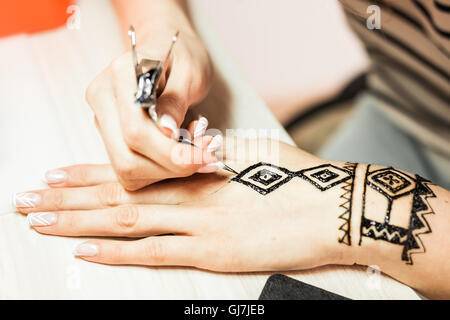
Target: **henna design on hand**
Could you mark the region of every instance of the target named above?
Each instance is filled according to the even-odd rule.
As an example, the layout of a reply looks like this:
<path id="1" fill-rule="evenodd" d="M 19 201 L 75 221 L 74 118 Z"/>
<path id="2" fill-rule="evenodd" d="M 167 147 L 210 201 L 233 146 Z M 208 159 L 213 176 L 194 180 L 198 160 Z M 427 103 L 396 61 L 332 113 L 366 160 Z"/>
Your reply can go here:
<path id="1" fill-rule="evenodd" d="M 338 167 L 330 164 L 326 164 L 294 172 L 288 170 L 268 163 L 260 162 L 244 170 L 232 179 L 231 181 L 242 183 L 263 195 L 266 195 L 288 182 L 294 177 L 300 177 L 314 186 L 322 192 L 341 184 L 343 192 L 339 198 L 344 200 L 339 204 L 339 208 L 344 209 L 338 218 L 344 221 L 339 228 L 341 234 L 338 239 L 339 242 L 347 245 L 351 245 L 351 237 L 350 233 L 351 225 L 352 205 L 353 191 L 355 172 L 357 164 L 353 163 L 346 163 L 342 169 Z"/>
<path id="2" fill-rule="evenodd" d="M 424 216 L 428 214 L 434 213 L 427 199 L 436 196 L 429 187 L 431 182 L 417 175 L 414 178 L 405 173 L 390 167 L 371 171 L 369 165 L 366 172 L 364 184 L 359 246 L 361 245 L 363 237 L 367 237 L 377 240 L 383 240 L 395 244 L 404 246 L 401 259 L 411 266 L 413 263 L 411 255 L 426 252 L 425 247 L 419 236 L 425 234 L 433 232 Z M 411 197 L 411 208 L 409 220 L 407 225 L 400 226 L 391 222 L 393 203 L 403 197 Z M 369 219 L 370 212 L 366 205 L 367 198 L 372 192 L 372 196 L 376 196 L 373 192 L 380 194 L 387 200 L 386 204 L 385 213 L 383 221 L 376 221 L 376 219 Z"/>
<path id="3" fill-rule="evenodd" d="M 355 175 L 356 168 L 358 164 L 356 163 L 351 163 L 347 162 L 343 167 L 347 170 L 351 172 L 351 179 L 345 181 L 341 187 L 343 193 L 340 197 L 344 201 L 338 206 L 345 210 L 338 218 L 344 221 L 342 225 L 338 229 L 344 234 L 337 240 L 341 243 L 343 243 L 349 246 L 351 245 L 351 228 L 352 206 L 353 194 Z"/>
<path id="4" fill-rule="evenodd" d="M 296 175 L 301 178 L 307 181 L 319 189 L 319 190 L 324 191 L 333 187 L 352 178 L 352 171 L 345 169 L 329 164 L 326 164 L 302 170 L 297 172 Z"/>
<path id="5" fill-rule="evenodd" d="M 285 168 L 279 167 L 269 163 L 261 162 L 247 168 L 231 179 L 231 181 L 237 182 L 245 185 L 253 189 L 263 195 L 266 195 L 288 182 L 294 177 L 299 177 L 307 181 L 323 192 L 352 178 L 355 174 L 352 170 L 345 168 L 340 168 L 330 164 L 326 164 L 294 172 L 291 171 Z"/>
<path id="6" fill-rule="evenodd" d="M 237 182 L 247 186 L 258 192 L 263 195 L 266 195 L 271 192 L 278 188 L 282 185 L 290 181 L 295 175 L 295 173 L 283 168 L 267 163 L 261 162 L 247 168 L 231 179 L 231 181 Z"/>

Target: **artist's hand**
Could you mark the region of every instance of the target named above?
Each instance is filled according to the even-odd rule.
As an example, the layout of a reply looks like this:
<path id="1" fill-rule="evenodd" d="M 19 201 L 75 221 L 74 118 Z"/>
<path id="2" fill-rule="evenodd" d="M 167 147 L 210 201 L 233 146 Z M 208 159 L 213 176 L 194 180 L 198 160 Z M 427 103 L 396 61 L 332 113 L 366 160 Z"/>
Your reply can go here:
<path id="1" fill-rule="evenodd" d="M 211 63 L 207 52 L 201 41 L 190 26 L 166 19 L 159 19 L 148 25 L 136 25 L 138 57 L 162 60 L 168 51 L 171 40 L 176 31 L 180 31 L 179 39 L 174 48 L 167 68 L 160 82 L 160 95 L 157 101 L 158 122 L 156 126 L 147 113 L 136 104 L 134 96 L 137 88 L 135 74 L 131 52 L 127 52 L 113 61 L 89 86 L 85 96 L 95 115 L 95 121 L 103 139 L 115 173 L 111 178 L 116 179 L 128 190 L 136 190 L 155 182 L 168 178 L 189 176 L 196 172 L 212 172 L 214 165 L 201 170 L 206 165 L 217 161 L 212 153 L 206 151 L 212 138 L 194 142 L 205 149 L 195 149 L 188 145 L 180 145 L 172 139 L 178 137 L 178 129 L 184 119 L 188 108 L 202 99 L 208 93 L 211 77 Z M 208 121 L 203 117 L 189 125 L 191 139 L 203 137 Z M 217 149 L 220 137 L 211 149 Z"/>
<path id="2" fill-rule="evenodd" d="M 228 173 L 197 175 L 187 178 L 163 181 L 136 192 L 126 192 L 119 183 L 101 184 L 98 176 L 111 169 L 106 166 L 85 166 L 61 168 L 67 175 L 67 182 L 72 188 L 56 188 L 30 192 L 35 195 L 27 197 L 37 201 L 20 202 L 29 206 L 18 208 L 23 213 L 36 212 L 27 219 L 35 230 L 44 234 L 68 236 L 135 237 L 141 239 L 130 241 L 99 239 L 87 241 L 77 247 L 77 255 L 88 261 L 110 264 L 169 265 L 191 266 L 219 271 L 246 271 L 303 269 L 331 263 L 346 263 L 346 246 L 337 242 L 341 222 L 338 217 L 342 210 L 339 206 L 343 200 L 338 198 L 344 191 L 340 187 L 323 193 L 301 178 L 294 178 L 265 196 L 240 182 L 230 181 L 233 175 Z M 323 164 L 323 161 L 292 147 L 281 144 L 278 153 L 275 145 L 270 155 L 263 155 L 258 159 L 248 159 L 244 150 L 254 150 L 241 143 L 237 149 L 227 138 L 225 160 L 230 166 L 241 171 L 260 161 L 269 162 L 293 171 Z M 244 180 L 253 181 L 248 175 Z M 239 157 L 229 156 L 234 152 Z"/>

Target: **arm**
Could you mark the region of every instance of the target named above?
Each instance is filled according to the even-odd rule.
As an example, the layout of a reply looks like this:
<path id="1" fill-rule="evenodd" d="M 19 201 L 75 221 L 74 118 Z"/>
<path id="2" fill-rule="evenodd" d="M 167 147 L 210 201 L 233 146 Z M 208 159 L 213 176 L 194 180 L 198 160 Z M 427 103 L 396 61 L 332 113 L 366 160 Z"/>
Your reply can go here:
<path id="1" fill-rule="evenodd" d="M 329 264 L 354 265 L 377 265 L 383 272 L 433 298 L 450 297 L 450 245 L 449 192 L 413 174 L 386 167 L 329 161 L 315 157 L 296 148 L 275 142 L 254 145 L 254 139 L 244 142 L 226 139 L 224 153 L 228 164 L 241 173 L 237 175 L 224 174 L 197 175 L 181 180 L 164 181 L 137 192 L 127 192 L 118 183 L 100 184 L 95 175 L 106 168 L 95 166 L 79 166 L 60 169 L 68 175 L 63 187 L 34 191 L 16 196 L 16 205 L 23 214 L 30 214 L 28 220 L 39 233 L 72 236 L 122 236 L 143 238 L 135 241 L 93 240 L 78 245 L 77 256 L 89 261 L 111 264 L 173 265 L 192 266 L 215 271 L 232 272 L 289 270 L 307 269 Z M 261 151 L 257 157 L 254 151 Z"/>
<path id="2" fill-rule="evenodd" d="M 450 192 L 416 175 L 392 168 L 370 165 L 357 165 L 355 183 L 352 189 L 351 230 L 352 242 L 347 244 L 353 252 L 348 255 L 354 257 L 348 262 L 363 265 L 376 265 L 381 271 L 406 284 L 416 289 L 427 297 L 436 298 L 450 298 L 450 269 L 449 265 L 450 257 L 450 236 L 450 222 L 449 209 Z"/>

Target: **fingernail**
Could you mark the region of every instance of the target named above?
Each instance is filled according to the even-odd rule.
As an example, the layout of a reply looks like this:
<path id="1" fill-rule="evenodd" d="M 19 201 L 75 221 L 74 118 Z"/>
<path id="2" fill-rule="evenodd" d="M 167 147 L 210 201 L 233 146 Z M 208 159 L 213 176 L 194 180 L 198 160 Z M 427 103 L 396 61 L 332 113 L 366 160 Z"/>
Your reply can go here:
<path id="1" fill-rule="evenodd" d="M 215 172 L 223 168 L 224 166 L 225 165 L 221 162 L 218 162 L 214 163 L 208 164 L 201 168 L 196 172 L 200 173 L 210 173 Z"/>
<path id="2" fill-rule="evenodd" d="M 46 182 L 48 184 L 60 183 L 66 180 L 67 176 L 67 174 L 65 171 L 61 170 L 49 170 L 51 171 L 47 171 L 44 176 L 44 182 Z"/>
<path id="3" fill-rule="evenodd" d="M 55 224 L 57 220 L 57 216 L 55 213 L 51 212 L 38 212 L 36 213 L 32 213 L 27 215 L 27 220 L 30 226 L 47 226 Z"/>
<path id="4" fill-rule="evenodd" d="M 41 198 L 39 194 L 31 193 L 15 193 L 13 197 L 13 203 L 15 207 L 28 208 L 36 207 L 40 202 Z"/>
<path id="5" fill-rule="evenodd" d="M 94 244 L 90 243 L 83 243 L 78 245 L 74 248 L 73 253 L 76 256 L 81 256 L 92 257 L 97 255 L 99 251 L 98 246 Z"/>
<path id="6" fill-rule="evenodd" d="M 177 137 L 178 133 L 178 128 L 176 123 L 174 119 L 169 115 L 165 114 L 161 116 L 160 123 L 161 127 L 167 128 L 168 129 L 172 131 L 172 135 L 173 137 Z"/>
<path id="7" fill-rule="evenodd" d="M 217 150 L 221 147 L 223 143 L 223 139 L 222 135 L 216 135 L 211 141 L 209 145 L 208 144 L 207 152 L 213 152 Z"/>
<path id="8" fill-rule="evenodd" d="M 208 126 L 208 122 L 207 118 L 203 117 L 200 117 L 200 118 L 198 121 L 194 130 L 194 139 L 198 137 L 200 137 L 204 135 Z"/>

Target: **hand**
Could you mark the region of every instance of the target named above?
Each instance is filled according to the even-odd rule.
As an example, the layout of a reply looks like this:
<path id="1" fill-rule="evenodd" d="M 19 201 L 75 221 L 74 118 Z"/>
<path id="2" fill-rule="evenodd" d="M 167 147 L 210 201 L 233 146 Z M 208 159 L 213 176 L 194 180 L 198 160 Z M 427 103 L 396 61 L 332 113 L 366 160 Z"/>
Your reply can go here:
<path id="1" fill-rule="evenodd" d="M 169 178 L 189 176 L 208 164 L 218 162 L 212 153 L 204 149 L 179 144 L 172 138 L 178 138 L 178 129 L 183 121 L 188 108 L 202 99 L 208 93 L 211 76 L 211 63 L 207 52 L 200 40 L 190 26 L 166 20 L 159 19 L 148 26 L 144 25 L 136 26 L 139 59 L 143 57 L 162 61 L 167 52 L 172 38 L 176 31 L 180 30 L 180 37 L 174 48 L 166 70 L 160 83 L 160 95 L 157 102 L 158 123 L 156 127 L 145 111 L 135 104 L 134 95 L 137 89 L 134 69 L 131 53 L 127 52 L 112 62 L 89 86 L 85 97 L 95 114 L 95 121 L 103 139 L 115 173 L 111 178 L 118 181 L 128 190 L 136 190 L 155 182 Z M 204 117 L 188 126 L 192 141 L 203 137 L 208 122 Z M 209 136 L 193 142 L 202 147 L 207 147 L 213 137 Z"/>
<path id="2" fill-rule="evenodd" d="M 349 263 L 349 249 L 336 241 L 342 221 L 338 220 L 341 188 L 334 188 L 322 193 L 306 181 L 296 177 L 265 196 L 246 185 L 230 180 L 232 175 L 225 173 L 193 176 L 188 178 L 160 182 L 135 192 L 126 191 L 118 182 L 103 184 L 101 176 L 110 174 L 112 170 L 109 166 L 84 165 L 60 169 L 66 174 L 69 187 L 33 191 L 16 196 L 16 203 L 21 213 L 28 214 L 28 220 L 36 231 L 45 234 L 68 236 L 121 237 L 140 238 L 132 241 L 100 239 L 91 240 L 78 246 L 75 254 L 88 261 L 110 264 L 130 264 L 156 266 L 165 265 L 191 266 L 218 271 L 248 271 L 304 269 L 326 264 Z M 264 154 L 257 159 L 247 159 L 245 150 L 251 150 L 248 145 L 239 142 L 238 147 L 227 138 L 225 145 L 225 161 L 238 172 L 262 160 L 293 171 L 320 165 L 326 162 L 289 146 L 280 143 L 278 153 Z M 260 178 L 267 180 L 270 176 Z"/>

